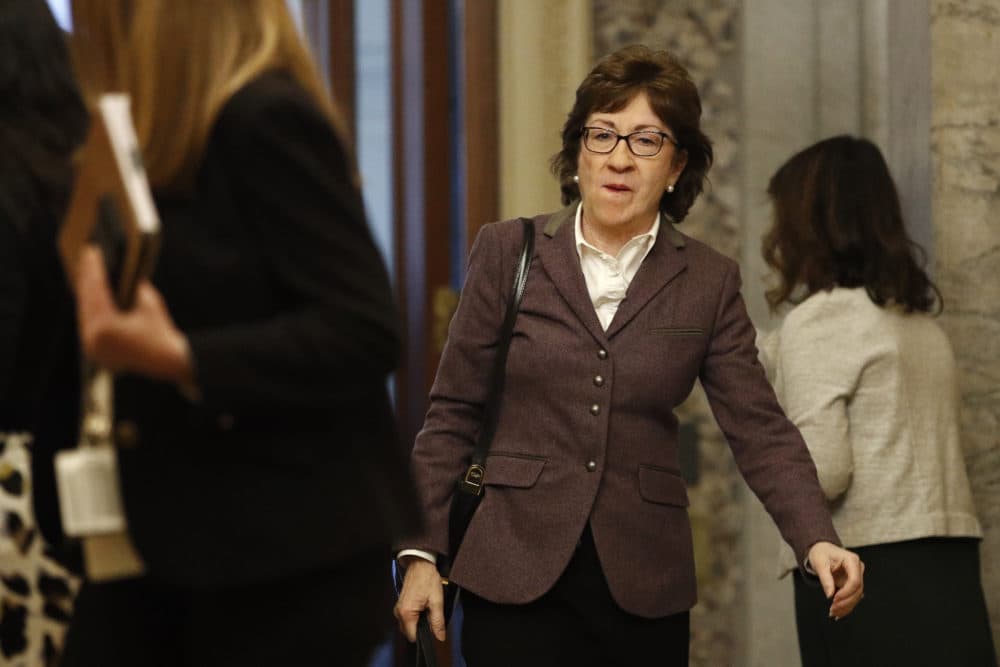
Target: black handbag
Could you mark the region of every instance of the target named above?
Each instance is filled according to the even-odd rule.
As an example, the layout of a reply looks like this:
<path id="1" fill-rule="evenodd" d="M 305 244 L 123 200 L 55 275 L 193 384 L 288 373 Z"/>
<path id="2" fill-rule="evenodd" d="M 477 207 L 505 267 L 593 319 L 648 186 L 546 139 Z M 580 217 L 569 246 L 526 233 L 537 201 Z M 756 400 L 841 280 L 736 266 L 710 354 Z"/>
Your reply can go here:
<path id="1" fill-rule="evenodd" d="M 444 611 L 447 624 L 458 602 L 460 588 L 448 579 L 451 565 L 458 552 L 467 529 L 475 511 L 482 500 L 484 491 L 485 463 L 496 429 L 499 416 L 499 408 L 504 386 L 506 362 L 514 327 L 525 288 L 533 252 L 535 235 L 533 221 L 522 217 L 523 243 L 516 267 L 511 295 L 502 327 L 492 370 L 491 388 L 485 404 L 482 427 L 466 470 L 457 483 L 449 509 L 449 558 L 439 560 L 438 565 L 444 584 Z M 417 626 L 416 666 L 437 667 L 434 638 L 426 611 L 420 615 Z M 396 568 L 397 596 L 401 588 L 400 568 Z"/>

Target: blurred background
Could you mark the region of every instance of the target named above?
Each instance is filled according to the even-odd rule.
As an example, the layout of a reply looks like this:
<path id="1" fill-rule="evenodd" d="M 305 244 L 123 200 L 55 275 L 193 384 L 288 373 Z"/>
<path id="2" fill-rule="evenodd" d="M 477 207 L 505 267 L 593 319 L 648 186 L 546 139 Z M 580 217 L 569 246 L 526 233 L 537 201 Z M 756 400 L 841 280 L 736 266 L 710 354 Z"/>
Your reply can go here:
<path id="1" fill-rule="evenodd" d="M 898 185 L 911 235 L 929 250 L 930 273 L 945 295 L 943 324 L 953 340 L 961 371 L 963 441 L 985 538 L 982 548 L 984 579 L 996 644 L 1000 646 L 1000 85 L 1000 0 L 287 0 L 351 125 L 371 225 L 393 274 L 407 329 L 406 362 L 393 387 L 400 419 L 409 442 L 422 422 L 427 394 L 462 280 L 466 253 L 478 228 L 486 222 L 558 209 L 559 190 L 547 167 L 576 86 L 600 55 L 637 41 L 676 53 L 695 77 L 704 103 L 704 124 L 717 152 L 710 187 L 681 228 L 741 262 L 746 302 L 759 329 L 776 326 L 764 302 L 765 269 L 760 256 L 760 238 L 771 216 L 764 188 L 775 168 L 793 152 L 821 138 L 844 132 L 869 137 L 883 149 Z M 684 466 L 691 493 L 700 597 L 692 618 L 692 665 L 798 665 L 790 582 L 776 580 L 778 533 L 740 480 L 703 397 L 696 391 L 682 409 Z M 62 25 L 71 30 L 67 0 L 49 0 Z M 394 665 L 392 642 L 374 660 L 380 666 Z"/>

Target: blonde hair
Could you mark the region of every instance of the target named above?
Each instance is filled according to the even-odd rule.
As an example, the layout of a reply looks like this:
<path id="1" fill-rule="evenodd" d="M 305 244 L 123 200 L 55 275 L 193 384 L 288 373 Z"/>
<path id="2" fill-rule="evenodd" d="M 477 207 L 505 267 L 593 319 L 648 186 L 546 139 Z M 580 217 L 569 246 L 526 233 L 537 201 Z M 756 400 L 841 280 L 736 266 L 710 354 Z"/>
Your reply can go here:
<path id="1" fill-rule="evenodd" d="M 73 0 L 73 55 L 84 93 L 90 101 L 103 92 L 120 91 L 131 94 L 132 112 L 150 181 L 154 188 L 169 189 L 190 187 L 216 117 L 229 98 L 248 82 L 267 70 L 283 70 L 302 86 L 328 118 L 342 140 L 346 140 L 346 131 L 327 90 L 283 0 Z"/>

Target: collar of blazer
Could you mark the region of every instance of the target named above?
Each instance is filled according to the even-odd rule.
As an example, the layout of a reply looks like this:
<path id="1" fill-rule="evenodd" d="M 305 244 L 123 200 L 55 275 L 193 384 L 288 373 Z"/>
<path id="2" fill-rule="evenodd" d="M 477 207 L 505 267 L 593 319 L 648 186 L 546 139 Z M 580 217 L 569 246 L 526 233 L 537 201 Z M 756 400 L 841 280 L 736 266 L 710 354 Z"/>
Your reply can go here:
<path id="1" fill-rule="evenodd" d="M 627 294 L 606 331 L 602 328 L 590 299 L 574 243 L 573 224 L 565 224 L 574 221 L 578 201 L 550 215 L 543 228 L 543 233 L 551 242 L 538 244 L 536 253 L 554 284 L 564 299 L 597 342 L 604 345 L 612 338 L 648 304 L 650 300 L 687 267 L 683 250 L 686 244 L 685 237 L 670 224 L 662 224 L 655 244 L 646 257 L 628 289 Z"/>
<path id="2" fill-rule="evenodd" d="M 579 205 L 579 201 L 574 201 L 569 205 L 562 209 L 550 215 L 548 222 L 545 225 L 543 231 L 546 236 L 552 238 L 564 223 L 575 220 L 576 211 Z M 683 248 L 686 244 L 685 238 L 664 215 L 660 228 L 660 235 L 665 236 L 672 245 L 677 248 Z"/>

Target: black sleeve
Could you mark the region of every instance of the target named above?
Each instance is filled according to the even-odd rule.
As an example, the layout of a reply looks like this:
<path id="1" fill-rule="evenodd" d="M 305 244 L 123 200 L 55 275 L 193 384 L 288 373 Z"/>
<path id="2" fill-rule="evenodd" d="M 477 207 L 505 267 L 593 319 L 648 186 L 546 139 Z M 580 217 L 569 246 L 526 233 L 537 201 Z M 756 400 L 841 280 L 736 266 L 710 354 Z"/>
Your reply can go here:
<path id="1" fill-rule="evenodd" d="M 399 356 L 398 322 L 386 269 L 366 223 L 362 199 L 354 182 L 348 157 L 331 125 L 299 88 L 290 83 L 270 94 L 234 101 L 220 118 L 215 132 L 235 181 L 248 228 L 283 296 L 284 307 L 267 319 L 208 330 L 187 332 L 196 366 L 197 382 L 206 405 L 237 409 L 291 404 L 299 408 L 323 408 L 335 400 L 358 395 L 359 385 L 384 386 L 386 375 L 396 367 Z"/>

